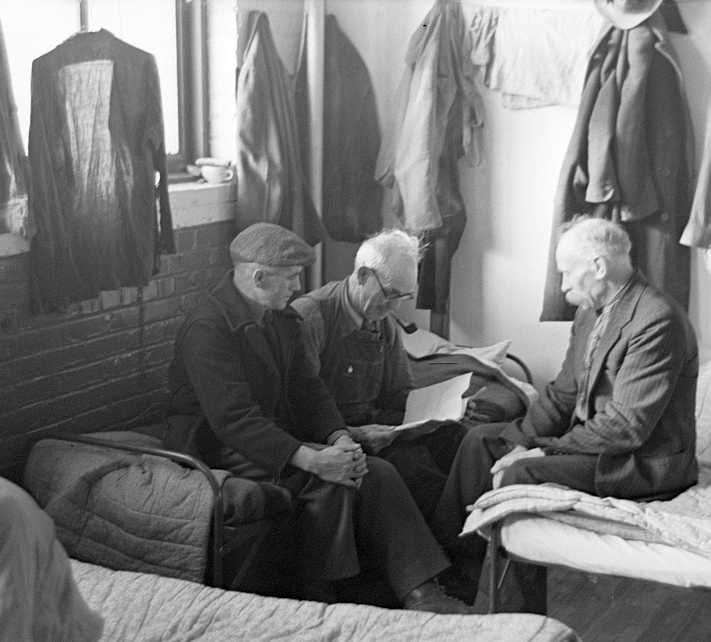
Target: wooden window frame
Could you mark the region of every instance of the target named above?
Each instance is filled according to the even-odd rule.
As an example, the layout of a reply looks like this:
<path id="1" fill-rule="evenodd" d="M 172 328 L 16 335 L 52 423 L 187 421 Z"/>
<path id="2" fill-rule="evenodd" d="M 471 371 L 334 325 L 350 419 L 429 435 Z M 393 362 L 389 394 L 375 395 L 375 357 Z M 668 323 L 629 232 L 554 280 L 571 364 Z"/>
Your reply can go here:
<path id="1" fill-rule="evenodd" d="M 180 182 L 184 180 L 195 180 L 186 172 L 186 166 L 200 156 L 209 155 L 208 106 L 207 39 L 207 0 L 175 0 L 176 16 L 177 77 L 178 87 L 179 148 L 178 154 L 170 154 L 167 159 L 170 182 Z"/>

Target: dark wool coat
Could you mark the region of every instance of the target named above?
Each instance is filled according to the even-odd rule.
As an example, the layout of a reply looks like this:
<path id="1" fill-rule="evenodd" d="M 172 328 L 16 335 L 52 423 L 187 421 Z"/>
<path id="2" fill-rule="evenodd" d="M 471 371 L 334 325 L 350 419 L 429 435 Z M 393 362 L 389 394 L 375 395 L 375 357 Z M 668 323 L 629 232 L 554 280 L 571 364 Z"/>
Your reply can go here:
<path id="1" fill-rule="evenodd" d="M 561 224 L 582 213 L 622 222 L 631 237 L 633 262 L 656 287 L 670 294 L 685 307 L 689 304 L 689 249 L 678 243 L 688 217 L 690 199 L 688 114 L 683 94 L 681 73 L 661 18 L 657 14 L 634 29 L 623 31 L 611 27 L 600 39 L 591 56 L 576 123 L 562 166 L 554 203 L 553 223 L 541 321 L 568 320 L 573 319 L 574 309 L 567 304 L 560 289 L 561 279 L 555 264 L 555 251 Z"/>
<path id="2" fill-rule="evenodd" d="M 176 338 L 175 358 L 170 368 L 169 379 L 173 412 L 203 416 L 207 420 L 197 436 L 198 451 L 211 466 L 230 469 L 230 464 L 245 458 L 269 472 L 276 480 L 302 442 L 325 443 L 329 435 L 345 425 L 323 382 L 317 376 L 311 376 L 305 360 L 297 313 L 290 308 L 272 313 L 273 347 L 253 319 L 246 302 L 233 285 L 230 271 L 209 295 L 207 301 L 187 317 Z"/>
<path id="3" fill-rule="evenodd" d="M 331 238 L 340 241 L 359 242 L 382 229 L 382 187 L 374 178 L 376 161 L 381 139 L 374 91 L 368 70 L 358 51 L 339 27 L 335 16 L 327 15 L 325 19 L 325 55 L 323 104 L 322 219 Z M 296 110 L 304 165 L 309 166 L 310 148 L 308 106 L 308 72 L 305 40 L 302 47 L 296 86 Z"/>

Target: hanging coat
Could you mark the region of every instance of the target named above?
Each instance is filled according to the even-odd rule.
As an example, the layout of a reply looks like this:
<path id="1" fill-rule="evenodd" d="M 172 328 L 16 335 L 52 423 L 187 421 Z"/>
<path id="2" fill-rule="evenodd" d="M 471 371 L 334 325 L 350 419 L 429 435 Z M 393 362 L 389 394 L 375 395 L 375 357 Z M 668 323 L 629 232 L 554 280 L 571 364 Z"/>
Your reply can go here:
<path id="1" fill-rule="evenodd" d="M 331 238 L 340 241 L 359 242 L 382 229 L 382 187 L 374 178 L 376 160 L 380 144 L 380 132 L 373 88 L 368 70 L 358 51 L 342 31 L 334 15 L 327 15 L 325 21 L 324 82 L 323 105 L 322 219 Z M 306 167 L 310 148 L 308 136 L 308 97 L 306 46 L 307 32 L 302 43 L 299 68 L 297 73 L 296 108 L 303 160 Z"/>
<path id="2" fill-rule="evenodd" d="M 175 252 L 168 190 L 161 99 L 157 67 L 153 56 L 124 42 L 103 29 L 96 32 L 78 33 L 33 62 L 29 153 L 33 182 L 29 200 L 38 228 L 31 248 L 36 311 L 60 309 L 70 302 L 96 297 L 101 290 L 144 285 L 159 268 L 159 252 Z M 156 202 L 156 172 L 159 176 L 160 230 Z"/>
<path id="3" fill-rule="evenodd" d="M 560 290 L 561 278 L 555 266 L 555 251 L 562 224 L 580 213 L 603 217 L 622 223 L 632 239 L 632 262 L 653 285 L 670 294 L 684 306 L 688 305 L 690 271 L 688 249 L 678 243 L 689 211 L 690 188 L 689 127 L 681 75 L 662 17 L 658 13 L 635 28 L 625 31 L 610 27 L 604 31 L 590 59 L 575 127 L 563 162 L 554 202 L 554 212 L 541 321 L 572 320 L 574 311 Z"/>
<path id="4" fill-rule="evenodd" d="M 391 191 L 390 210 L 401 219 L 405 228 L 416 233 L 426 233 L 429 241 L 426 251 L 434 253 L 422 262 L 417 307 L 446 313 L 449 288 L 450 261 L 458 245 L 464 227 L 465 209 L 459 188 L 458 159 L 464 155 L 474 164 L 479 161 L 478 134 L 482 123 L 478 97 L 474 85 L 474 70 L 471 60 L 470 43 L 460 4 L 447 0 L 438 0 L 410 39 L 406 56 L 406 68 L 398 89 L 395 121 L 381 147 L 376 168 L 376 178 Z"/>
<path id="5" fill-rule="evenodd" d="M 0 233 L 11 233 L 30 238 L 34 232 L 29 210 L 26 175 L 27 161 L 22 144 L 16 110 L 2 29 L 0 24 Z"/>
<path id="6" fill-rule="evenodd" d="M 238 54 L 239 67 L 237 79 L 237 160 L 236 164 L 237 192 L 236 223 L 238 231 L 256 222 L 275 223 L 292 230 L 313 246 L 325 238 L 325 232 L 304 181 L 294 107 L 293 86 L 275 48 L 267 15 L 253 10 L 240 25 L 239 43 L 245 43 Z"/>
<path id="7" fill-rule="evenodd" d="M 705 248 L 711 248 L 711 110 L 709 110 L 706 122 L 706 135 L 703 152 L 688 223 L 682 235 L 681 243 L 689 246 Z"/>

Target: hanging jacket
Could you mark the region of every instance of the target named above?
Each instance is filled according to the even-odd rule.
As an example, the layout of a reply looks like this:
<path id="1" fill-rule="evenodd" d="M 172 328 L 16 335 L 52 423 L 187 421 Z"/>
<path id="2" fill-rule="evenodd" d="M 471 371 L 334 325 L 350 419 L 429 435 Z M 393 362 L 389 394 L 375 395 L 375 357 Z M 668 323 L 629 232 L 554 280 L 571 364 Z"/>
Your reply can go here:
<path id="1" fill-rule="evenodd" d="M 330 236 L 337 241 L 359 242 L 382 229 L 382 187 L 374 179 L 375 166 L 380 145 L 380 132 L 373 88 L 368 70 L 357 50 L 342 31 L 333 15 L 326 15 L 324 32 L 325 47 L 324 58 L 322 198 L 322 219 Z M 299 68 L 297 73 L 296 106 L 303 161 L 306 166 L 309 157 L 307 85 L 306 32 L 302 44 Z"/>
<path id="2" fill-rule="evenodd" d="M 560 289 L 561 279 L 555 264 L 555 252 L 561 224 L 581 213 L 615 220 L 625 227 L 631 238 L 633 263 L 653 285 L 670 294 L 684 306 L 688 305 L 690 271 L 688 249 L 678 243 L 689 211 L 690 186 L 689 127 L 681 74 L 662 16 L 658 13 L 635 28 L 624 31 L 609 26 L 603 31 L 590 59 L 575 126 L 562 166 L 554 201 L 553 223 L 541 321 L 572 320 L 574 313 Z"/>
<path id="3" fill-rule="evenodd" d="M 27 161 L 22 144 L 13 93 L 3 33 L 0 24 L 0 233 L 14 233 L 29 239 L 34 233 L 33 223 L 29 211 L 26 175 Z"/>
<path id="4" fill-rule="evenodd" d="M 237 193 L 236 223 L 239 231 L 256 222 L 275 223 L 292 230 L 313 246 L 325 238 L 325 231 L 314 206 L 304 180 L 299 147 L 292 86 L 274 44 L 267 15 L 253 10 L 240 25 L 238 43 L 245 43 L 238 53 L 237 100 L 237 159 L 236 163 Z"/>
<path id="5" fill-rule="evenodd" d="M 460 4 L 447 0 L 438 0 L 410 39 L 406 56 L 406 68 L 397 91 L 395 121 L 381 146 L 376 169 L 376 178 L 385 186 L 394 190 L 391 208 L 402 220 L 405 227 L 415 233 L 442 227 L 444 218 L 453 214 L 453 209 L 463 209 L 456 179 L 441 172 L 456 171 L 456 160 L 465 154 L 472 163 L 478 162 L 477 133 L 482 124 L 478 97 L 473 83 L 474 69 L 471 63 L 467 32 Z M 450 122 L 456 130 L 456 138 L 445 143 Z M 451 156 L 455 163 L 441 162 L 442 156 Z"/>
<path id="6" fill-rule="evenodd" d="M 376 178 L 390 190 L 389 208 L 402 222 L 406 229 L 424 235 L 425 253 L 419 269 L 417 307 L 443 313 L 447 312 L 452 258 L 458 246 L 465 225 L 466 211 L 459 187 L 458 160 L 465 155 L 472 165 L 479 162 L 479 134 L 482 123 L 479 99 L 474 86 L 474 68 L 471 62 L 470 43 L 460 4 L 447 0 L 438 0 L 410 39 L 406 56 L 406 68 L 397 92 L 395 122 L 381 145 L 376 168 Z"/>
<path id="7" fill-rule="evenodd" d="M 702 157 L 689 218 L 680 242 L 685 245 L 694 247 L 711 248 L 711 109 L 707 117 L 707 128 Z"/>
<path id="8" fill-rule="evenodd" d="M 29 201 L 38 226 L 31 252 L 37 311 L 60 309 L 70 302 L 93 298 L 102 290 L 144 285 L 159 268 L 159 252 L 175 252 L 169 202 L 161 101 L 158 73 L 153 55 L 125 43 L 104 29 L 96 32 L 78 33 L 33 62 L 31 118 L 28 144 L 33 183 Z M 156 172 L 159 176 L 160 222 L 156 202 Z"/>

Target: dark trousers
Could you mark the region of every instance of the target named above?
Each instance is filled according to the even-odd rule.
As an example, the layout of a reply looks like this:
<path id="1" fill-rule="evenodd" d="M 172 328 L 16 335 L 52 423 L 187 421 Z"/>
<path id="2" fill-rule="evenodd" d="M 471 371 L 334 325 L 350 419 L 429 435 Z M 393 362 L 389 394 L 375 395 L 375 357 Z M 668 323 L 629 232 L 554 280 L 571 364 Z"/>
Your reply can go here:
<path id="1" fill-rule="evenodd" d="M 280 481 L 292 494 L 296 508 L 294 517 L 298 576 L 304 580 L 336 580 L 356 576 L 363 570 L 378 570 L 399 599 L 449 566 L 449 561 L 434 538 L 401 478 L 393 466 L 380 458 L 368 457 L 368 473 L 357 490 L 324 481 L 303 471 L 292 468 L 286 470 Z M 267 472 L 245 460 L 241 466 L 231 468 L 235 474 L 257 480 L 272 481 Z"/>
<path id="2" fill-rule="evenodd" d="M 462 424 L 446 423 L 431 433 L 411 440 L 401 437 L 394 443 L 381 451 L 378 456 L 390 462 L 396 469 L 405 483 L 425 519 L 429 522 L 445 487 L 448 477 L 461 442 L 467 430 Z"/>
<path id="3" fill-rule="evenodd" d="M 495 462 L 509 452 L 513 446 L 499 437 L 507 423 L 498 423 L 479 426 L 469 431 L 461 442 L 453 463 L 451 472 L 431 520 L 431 527 L 438 540 L 450 555 L 468 557 L 482 562 L 486 551 L 486 541 L 474 534 L 461 538 L 457 537 L 468 514 L 466 507 L 472 504 L 484 493 L 492 488 L 490 469 Z M 508 467 L 503 474 L 501 485 L 526 483 L 535 484 L 546 482 L 556 482 L 594 495 L 595 491 L 594 479 L 597 455 L 555 455 L 520 460 Z"/>

